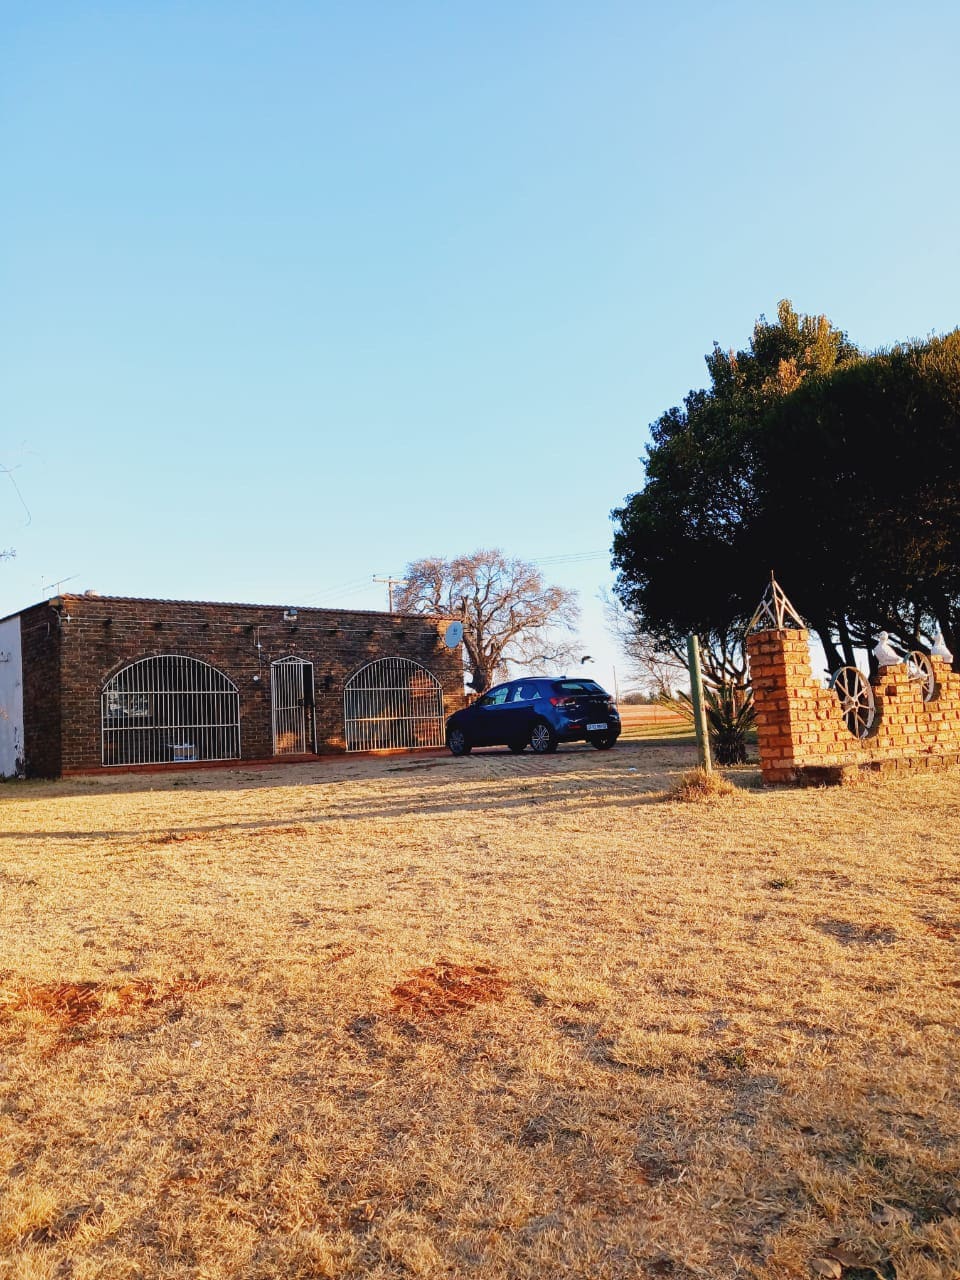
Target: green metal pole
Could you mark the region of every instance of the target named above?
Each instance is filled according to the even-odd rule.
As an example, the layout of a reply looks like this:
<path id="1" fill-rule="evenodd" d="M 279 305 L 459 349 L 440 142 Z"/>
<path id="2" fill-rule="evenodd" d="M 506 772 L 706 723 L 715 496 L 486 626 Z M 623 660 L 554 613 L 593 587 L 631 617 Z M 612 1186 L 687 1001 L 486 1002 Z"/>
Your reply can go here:
<path id="1" fill-rule="evenodd" d="M 699 762 L 706 773 L 713 772 L 704 702 L 699 643 L 697 635 L 690 635 L 687 642 L 688 664 L 691 682 L 691 700 L 693 705 Z"/>

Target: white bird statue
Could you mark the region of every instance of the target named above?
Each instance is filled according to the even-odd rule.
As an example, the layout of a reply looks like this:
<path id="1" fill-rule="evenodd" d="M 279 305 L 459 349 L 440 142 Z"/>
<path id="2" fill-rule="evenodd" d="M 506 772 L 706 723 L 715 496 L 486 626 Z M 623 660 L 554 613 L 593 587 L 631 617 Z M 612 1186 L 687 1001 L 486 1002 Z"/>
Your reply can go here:
<path id="1" fill-rule="evenodd" d="M 953 662 L 953 656 L 945 644 L 942 630 L 938 630 L 931 651 L 931 656 L 949 662 Z"/>
<path id="2" fill-rule="evenodd" d="M 903 658 L 889 643 L 888 633 L 884 631 L 879 633 L 878 643 L 873 650 L 873 655 L 876 659 L 879 667 L 884 667 L 897 665 L 903 663 Z"/>

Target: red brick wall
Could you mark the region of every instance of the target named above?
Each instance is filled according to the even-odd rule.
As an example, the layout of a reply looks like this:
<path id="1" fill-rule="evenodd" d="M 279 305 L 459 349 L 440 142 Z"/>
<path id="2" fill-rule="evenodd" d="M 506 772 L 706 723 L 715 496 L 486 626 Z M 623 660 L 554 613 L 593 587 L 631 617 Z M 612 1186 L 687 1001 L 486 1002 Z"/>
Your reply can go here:
<path id="1" fill-rule="evenodd" d="M 362 664 L 382 657 L 399 656 L 420 663 L 435 675 L 443 687 L 445 715 L 462 705 L 463 681 L 460 651 L 447 649 L 442 638 L 446 620 L 358 611 L 298 609 L 296 622 L 284 622 L 284 608 L 64 595 L 59 612 L 69 617 L 47 648 L 39 641 L 24 669 L 31 667 L 33 683 L 60 691 L 55 727 L 52 723 L 53 702 L 45 709 L 43 727 L 34 731 L 35 751 L 30 772 L 49 774 L 101 766 L 101 693 L 104 683 L 121 668 L 144 657 L 177 653 L 201 659 L 222 671 L 239 687 L 242 759 L 262 759 L 272 757 L 270 663 L 277 659 L 294 655 L 314 664 L 317 736 L 319 751 L 343 751 L 343 685 Z M 49 665 L 59 643 L 59 681 Z M 40 747 L 40 740 L 63 742 L 57 749 Z M 41 605 L 22 616 L 42 610 L 56 619 L 53 609 Z M 30 716 L 25 705 L 25 722 L 30 727 Z"/>
<path id="2" fill-rule="evenodd" d="M 61 692 L 60 669 L 62 626 L 59 612 L 45 603 L 26 610 L 20 615 L 24 722 L 24 766 L 27 777 L 58 777 L 62 767 L 61 736 Z"/>
<path id="3" fill-rule="evenodd" d="M 960 761 L 960 675 L 954 674 L 949 663 L 932 658 L 937 684 L 933 699 L 924 703 L 921 683 L 909 680 L 905 664 L 882 668 L 873 686 L 877 714 L 868 737 L 859 740 L 848 730 L 837 695 L 812 676 L 807 630 L 766 630 L 748 635 L 747 645 L 757 717 L 758 744 L 763 778 L 768 782 L 789 782 L 808 778 L 830 780 L 827 774 L 905 766 L 926 767 Z"/>

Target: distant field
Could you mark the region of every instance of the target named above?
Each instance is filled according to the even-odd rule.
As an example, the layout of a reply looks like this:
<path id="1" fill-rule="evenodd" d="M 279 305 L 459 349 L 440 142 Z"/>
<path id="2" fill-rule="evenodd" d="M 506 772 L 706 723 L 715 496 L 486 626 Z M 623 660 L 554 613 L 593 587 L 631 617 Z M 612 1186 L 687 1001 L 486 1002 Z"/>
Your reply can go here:
<path id="1" fill-rule="evenodd" d="M 107 777 L 0 786 L 0 1280 L 181 1280 L 364 1278 L 779 1280 L 841 1273 L 845 1280 L 939 1280 L 960 1275 L 960 1118 L 958 1068 L 960 900 L 960 773 L 831 791 L 762 791 L 754 767 L 732 771 L 734 797 L 683 805 L 669 791 L 694 758 L 692 745 L 663 737 L 621 743 L 611 752 L 564 747 L 555 755 L 399 756 L 295 767 Z"/>
<path id="2" fill-rule="evenodd" d="M 620 705 L 618 707 L 621 718 L 623 741 L 640 741 L 657 738 L 694 741 L 694 731 L 692 723 L 668 708 L 654 705 Z"/>
<path id="3" fill-rule="evenodd" d="M 686 719 L 668 707 L 654 704 L 617 704 L 623 724 L 687 723 Z"/>

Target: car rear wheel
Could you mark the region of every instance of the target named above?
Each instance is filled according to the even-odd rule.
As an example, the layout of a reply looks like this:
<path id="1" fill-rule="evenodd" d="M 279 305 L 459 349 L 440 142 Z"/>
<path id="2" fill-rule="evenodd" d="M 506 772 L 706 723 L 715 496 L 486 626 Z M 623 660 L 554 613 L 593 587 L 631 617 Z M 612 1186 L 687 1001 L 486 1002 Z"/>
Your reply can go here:
<path id="1" fill-rule="evenodd" d="M 592 746 L 599 750 L 608 750 L 614 746 L 616 739 L 613 735 L 608 734 L 591 736 L 588 740 Z"/>
<path id="2" fill-rule="evenodd" d="M 470 753 L 472 746 L 461 728 L 455 727 L 448 730 L 447 737 L 447 745 L 453 755 L 458 756 L 464 756 Z"/>
<path id="3" fill-rule="evenodd" d="M 530 735 L 529 744 L 533 752 L 539 754 L 551 753 L 557 751 L 558 741 L 556 734 L 548 722 L 539 718 L 534 724 Z"/>

